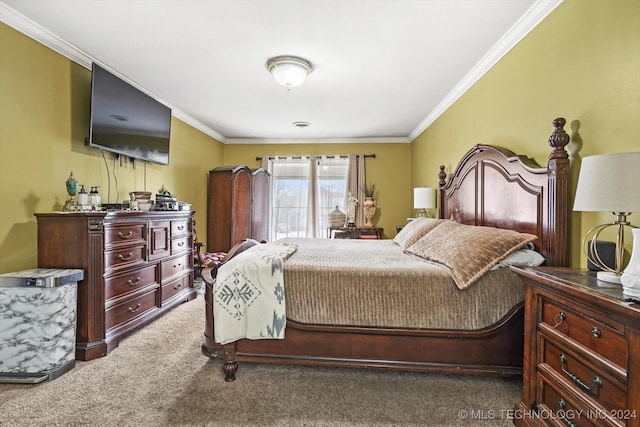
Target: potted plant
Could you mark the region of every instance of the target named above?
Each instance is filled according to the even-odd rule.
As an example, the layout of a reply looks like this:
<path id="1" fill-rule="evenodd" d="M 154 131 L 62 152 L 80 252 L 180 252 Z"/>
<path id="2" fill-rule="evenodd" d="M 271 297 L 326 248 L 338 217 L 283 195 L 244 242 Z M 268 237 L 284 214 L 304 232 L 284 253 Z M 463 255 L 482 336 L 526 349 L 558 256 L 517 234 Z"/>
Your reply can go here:
<path id="1" fill-rule="evenodd" d="M 365 183 L 362 187 L 365 197 L 366 198 L 374 199 L 375 198 L 376 186 L 375 184 L 370 185 L 372 186 L 367 186 Z"/>

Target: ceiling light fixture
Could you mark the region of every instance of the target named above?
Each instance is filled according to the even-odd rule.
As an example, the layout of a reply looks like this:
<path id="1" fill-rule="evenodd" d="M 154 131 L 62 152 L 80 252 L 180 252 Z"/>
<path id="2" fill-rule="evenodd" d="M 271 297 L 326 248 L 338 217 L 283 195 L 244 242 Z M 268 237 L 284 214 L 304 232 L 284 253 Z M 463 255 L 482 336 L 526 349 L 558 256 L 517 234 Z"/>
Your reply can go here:
<path id="1" fill-rule="evenodd" d="M 267 62 L 267 68 L 271 73 L 276 82 L 289 90 L 293 87 L 298 86 L 303 83 L 309 73 L 312 71 L 313 67 L 311 63 L 303 58 L 292 56 L 278 56 L 269 59 Z"/>
<path id="2" fill-rule="evenodd" d="M 298 121 L 291 123 L 295 126 L 300 128 L 304 128 L 309 126 L 312 125 L 308 122 L 301 121 Z"/>

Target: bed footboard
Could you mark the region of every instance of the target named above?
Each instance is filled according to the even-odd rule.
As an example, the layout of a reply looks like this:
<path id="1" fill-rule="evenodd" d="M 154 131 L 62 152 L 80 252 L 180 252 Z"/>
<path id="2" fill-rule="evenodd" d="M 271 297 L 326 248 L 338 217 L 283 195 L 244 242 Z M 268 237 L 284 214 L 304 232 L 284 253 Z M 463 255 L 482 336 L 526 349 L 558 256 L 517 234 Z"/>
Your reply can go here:
<path id="1" fill-rule="evenodd" d="M 490 327 L 474 331 L 408 329 L 390 328 L 376 328 L 301 324 L 287 319 L 287 331 L 285 340 L 242 340 L 223 345 L 215 343 L 212 298 L 212 286 L 207 282 L 205 291 L 206 311 L 205 339 L 202 345 L 202 352 L 211 359 L 222 360 L 225 381 L 234 381 L 240 362 L 268 363 L 319 366 L 389 369 L 411 371 L 516 377 L 522 375 L 524 339 L 524 304 L 517 305 L 500 321 Z"/>

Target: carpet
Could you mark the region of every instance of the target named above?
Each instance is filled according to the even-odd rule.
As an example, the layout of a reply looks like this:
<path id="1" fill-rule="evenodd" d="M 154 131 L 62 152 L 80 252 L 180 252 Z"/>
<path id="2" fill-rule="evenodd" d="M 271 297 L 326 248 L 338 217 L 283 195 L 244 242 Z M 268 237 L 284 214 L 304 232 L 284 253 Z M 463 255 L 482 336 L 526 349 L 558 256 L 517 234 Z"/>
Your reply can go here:
<path id="1" fill-rule="evenodd" d="M 326 426 L 511 426 L 511 409 L 521 396 L 522 381 L 517 379 L 338 368 L 313 367 L 240 363 L 236 382 L 226 383 L 221 368 L 221 362 L 210 360 L 200 352 L 204 327 L 204 302 L 202 294 L 193 301 L 183 304 L 126 339 L 106 357 L 86 362 L 78 361 L 75 368 L 54 380 L 34 385 L 22 384 L 0 384 L 0 426 Z"/>

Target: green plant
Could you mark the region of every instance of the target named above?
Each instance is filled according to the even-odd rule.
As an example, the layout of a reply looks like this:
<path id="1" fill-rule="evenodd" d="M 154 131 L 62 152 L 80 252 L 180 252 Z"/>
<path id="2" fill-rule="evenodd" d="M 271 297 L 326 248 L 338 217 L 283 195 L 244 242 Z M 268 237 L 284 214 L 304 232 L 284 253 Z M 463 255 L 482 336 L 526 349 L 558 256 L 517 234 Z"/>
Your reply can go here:
<path id="1" fill-rule="evenodd" d="M 376 187 L 375 183 L 370 186 L 367 186 L 365 183 L 363 186 L 362 184 L 362 189 L 365 195 L 365 197 L 375 197 Z"/>

